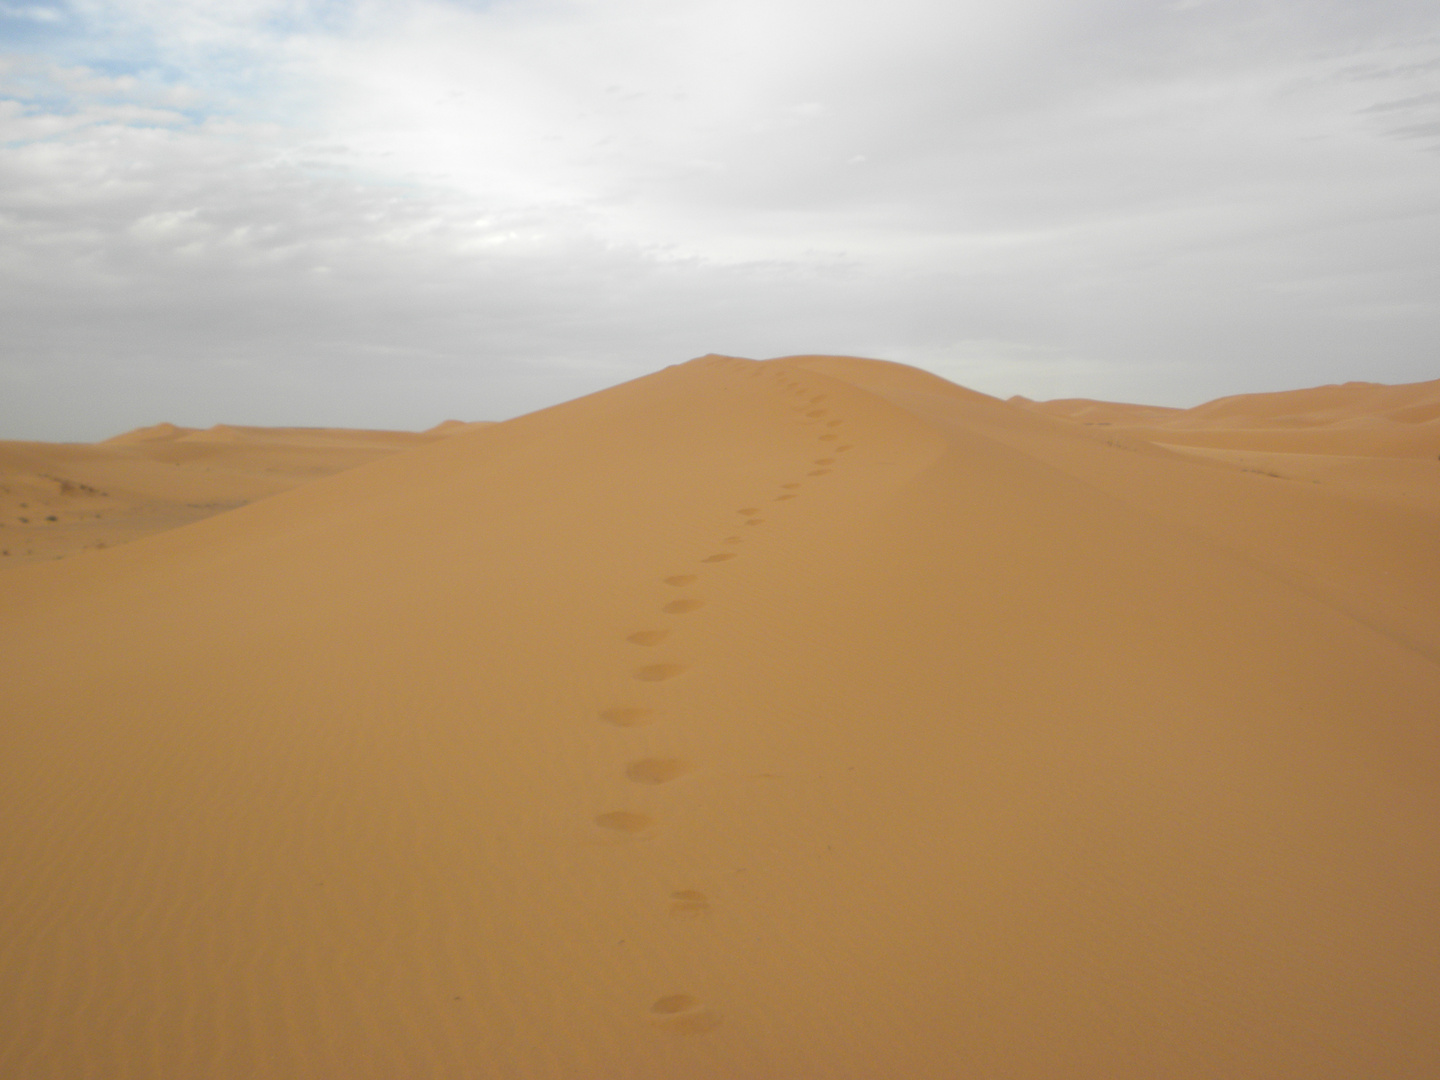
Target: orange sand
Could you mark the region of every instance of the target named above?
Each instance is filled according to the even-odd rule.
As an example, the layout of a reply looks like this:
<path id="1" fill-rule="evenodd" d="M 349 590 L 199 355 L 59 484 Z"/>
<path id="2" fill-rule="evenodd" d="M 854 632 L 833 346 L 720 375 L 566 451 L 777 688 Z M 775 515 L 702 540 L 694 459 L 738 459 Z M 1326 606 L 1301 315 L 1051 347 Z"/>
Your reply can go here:
<path id="1" fill-rule="evenodd" d="M 392 453 L 485 425 L 448 421 L 424 433 L 322 429 L 236 427 L 224 424 L 202 431 L 165 423 L 135 430 L 97 444 L 53 444 L 0 440 L 0 569 L 107 547 L 195 521 Z"/>
<path id="2" fill-rule="evenodd" d="M 476 1077 L 639 1080 L 1425 1078 L 1440 1074 L 1440 738 L 1440 492 L 1434 420 L 1366 412 L 1373 387 L 1333 389 L 1302 447 L 1271 438 L 1275 412 L 1216 409 L 1211 429 L 1113 407 L 1110 427 L 971 392 L 898 364 L 827 356 L 753 362 L 711 356 L 551 409 L 407 450 L 119 548 L 0 571 L 0 1010 L 0 1076 L 7 1078 Z M 1256 438 L 1244 446 L 1198 437 L 1215 430 Z M 1309 390 L 1289 405 L 1318 416 Z"/>

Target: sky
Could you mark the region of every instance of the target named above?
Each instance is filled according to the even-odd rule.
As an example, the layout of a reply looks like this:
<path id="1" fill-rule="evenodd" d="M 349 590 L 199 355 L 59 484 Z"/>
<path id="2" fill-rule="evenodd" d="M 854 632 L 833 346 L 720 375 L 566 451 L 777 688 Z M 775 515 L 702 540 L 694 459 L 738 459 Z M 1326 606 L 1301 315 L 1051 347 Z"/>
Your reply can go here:
<path id="1" fill-rule="evenodd" d="M 712 352 L 759 358 L 820 351 L 898 360 L 996 396 L 1085 397 L 1185 406 L 1225 395 L 1360 380 L 1396 383 L 1440 378 L 1440 11 L 1430 0 L 497 0 L 0 0 L 0 438 L 91 441 L 154 422 L 425 428 L 445 419 L 506 419 Z"/>

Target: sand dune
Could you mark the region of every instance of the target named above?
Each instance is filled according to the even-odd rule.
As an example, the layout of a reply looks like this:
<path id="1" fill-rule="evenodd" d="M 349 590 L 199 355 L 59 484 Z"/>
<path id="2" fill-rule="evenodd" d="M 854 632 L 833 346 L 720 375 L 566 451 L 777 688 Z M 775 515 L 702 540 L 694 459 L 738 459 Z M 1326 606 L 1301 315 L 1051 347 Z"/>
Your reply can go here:
<path id="1" fill-rule="evenodd" d="M 1230 396 L 1183 411 L 1070 398 L 1040 403 L 1018 398 L 1010 400 L 1017 406 L 1094 425 L 1123 427 L 1134 436 L 1170 445 L 1265 452 L 1440 459 L 1440 379 L 1427 382 L 1392 386 L 1359 382 L 1294 391 Z"/>
<path id="2" fill-rule="evenodd" d="M 1123 424 L 1143 424 L 1150 421 L 1161 421 L 1182 411 L 1174 408 L 1117 403 L 1078 398 L 1049 400 L 1042 402 L 1036 402 L 1021 396 L 1006 399 L 1009 404 L 1075 420 L 1082 423 L 1100 425 Z"/>
<path id="3" fill-rule="evenodd" d="M 0 671 L 7 715 L 0 752 L 0 1076 L 21 1078 L 223 1077 L 826 1078 L 1427 1078 L 1439 1070 L 1440 614 L 1434 572 L 1440 513 L 1417 475 L 1371 495 L 1363 471 L 1294 477 L 984 396 L 902 366 L 833 356 L 757 362 L 709 356 L 548 410 L 430 442 L 120 548 L 0 572 Z"/>
<path id="4" fill-rule="evenodd" d="M 220 425 L 202 431 L 164 423 L 131 431 L 96 444 L 59 444 L 0 440 L 0 568 L 72 555 L 84 550 L 106 548 L 207 517 L 299 485 L 474 426 L 449 420 L 426 433 L 313 428 L 267 428 Z"/>
<path id="5" fill-rule="evenodd" d="M 1440 379 L 1427 382 L 1394 386 L 1362 382 L 1357 382 L 1277 393 L 1240 395 L 1218 399 L 1186 411 L 1187 416 L 1171 419 L 1172 425 L 1202 427 L 1220 422 L 1243 426 L 1315 426 L 1362 421 L 1368 426 L 1384 421 L 1419 425 L 1440 419 Z"/>

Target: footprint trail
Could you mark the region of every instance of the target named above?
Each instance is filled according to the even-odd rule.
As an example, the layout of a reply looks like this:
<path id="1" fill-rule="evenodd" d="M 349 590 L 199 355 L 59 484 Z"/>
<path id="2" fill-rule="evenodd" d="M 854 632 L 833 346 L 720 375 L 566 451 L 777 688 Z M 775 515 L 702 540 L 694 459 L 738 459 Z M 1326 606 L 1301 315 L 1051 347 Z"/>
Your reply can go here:
<path id="1" fill-rule="evenodd" d="M 623 766 L 623 776 L 636 787 L 635 794 L 643 809 L 617 809 L 593 816 L 594 826 L 620 836 L 637 836 L 664 827 L 651 809 L 661 789 L 697 772 L 703 764 L 661 752 L 629 759 Z M 676 692 L 683 692 L 684 679 L 676 680 L 692 668 L 692 659 L 703 663 L 703 656 L 693 656 L 684 663 L 668 659 L 629 669 L 632 682 L 657 687 L 637 704 L 615 704 L 597 709 L 595 717 L 617 730 L 616 739 L 634 739 L 619 732 L 648 726 L 663 732 L 666 717 L 665 701 Z M 722 1022 L 720 1014 L 691 994 L 677 991 L 653 999 L 646 1010 L 651 1026 L 674 1034 L 699 1035 L 716 1029 Z M 810 395 L 808 389 L 777 370 L 772 376 L 780 382 L 769 393 L 789 392 L 802 400 L 800 404 L 786 407 L 792 423 L 801 428 L 817 425 L 832 429 L 843 423 L 844 417 L 832 417 L 832 407 L 814 407 L 829 399 L 827 394 Z M 691 888 L 676 888 L 664 900 L 664 911 L 671 919 L 701 924 L 713 914 L 710 896 Z M 798 499 L 802 481 L 791 480 L 778 484 L 779 494 L 756 492 L 776 511 L 779 530 L 794 510 L 773 505 Z M 669 627 L 634 629 L 624 636 L 627 643 L 643 648 L 659 648 L 673 636 Z M 660 605 L 659 612 L 668 616 L 690 615 L 706 607 L 706 598 L 683 596 Z M 657 578 L 664 585 L 678 589 L 698 584 L 702 575 L 692 572 L 677 572 Z M 833 456 L 810 459 L 807 477 L 823 477 L 834 473 L 839 459 Z M 738 559 L 738 551 L 719 551 L 696 557 L 701 564 L 718 566 Z M 736 510 L 747 527 L 767 525 L 759 506 L 747 506 Z M 715 537 L 711 543 L 734 547 L 745 540 L 741 534 Z M 709 587 L 723 589 L 730 569 L 719 570 Z M 822 443 L 838 443 L 840 436 L 831 430 L 815 436 Z M 833 454 L 853 449 L 850 443 L 823 448 Z M 794 461 L 796 472 L 808 469 L 801 461 Z M 645 796 L 642 789 L 657 789 L 656 794 Z M 675 789 L 694 791 L 686 783 Z"/>

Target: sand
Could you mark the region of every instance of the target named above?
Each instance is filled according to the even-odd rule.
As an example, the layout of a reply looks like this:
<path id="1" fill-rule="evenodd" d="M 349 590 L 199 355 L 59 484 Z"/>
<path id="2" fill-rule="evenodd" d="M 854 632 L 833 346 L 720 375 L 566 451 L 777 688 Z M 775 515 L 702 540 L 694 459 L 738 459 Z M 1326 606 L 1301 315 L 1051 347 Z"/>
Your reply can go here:
<path id="1" fill-rule="evenodd" d="M 0 569 L 102 549 L 192 522 L 381 457 L 484 425 L 451 420 L 422 433 L 313 428 L 266 428 L 219 425 L 202 431 L 164 423 L 138 429 L 95 444 L 62 444 L 0 440 Z"/>
<path id="2" fill-rule="evenodd" d="M 1209 427 L 1115 405 L 1106 424 L 972 392 L 902 366 L 844 357 L 704 358 L 554 408 L 417 446 L 120 547 L 0 571 L 0 981 L 0 1075 L 8 1077 L 665 1078 L 1428 1078 L 1440 1072 L 1440 741 L 1439 467 L 1436 423 L 1364 387 L 1220 410 Z M 1316 441 L 1282 447 L 1274 417 L 1322 410 L 1338 416 L 1285 430 Z"/>

